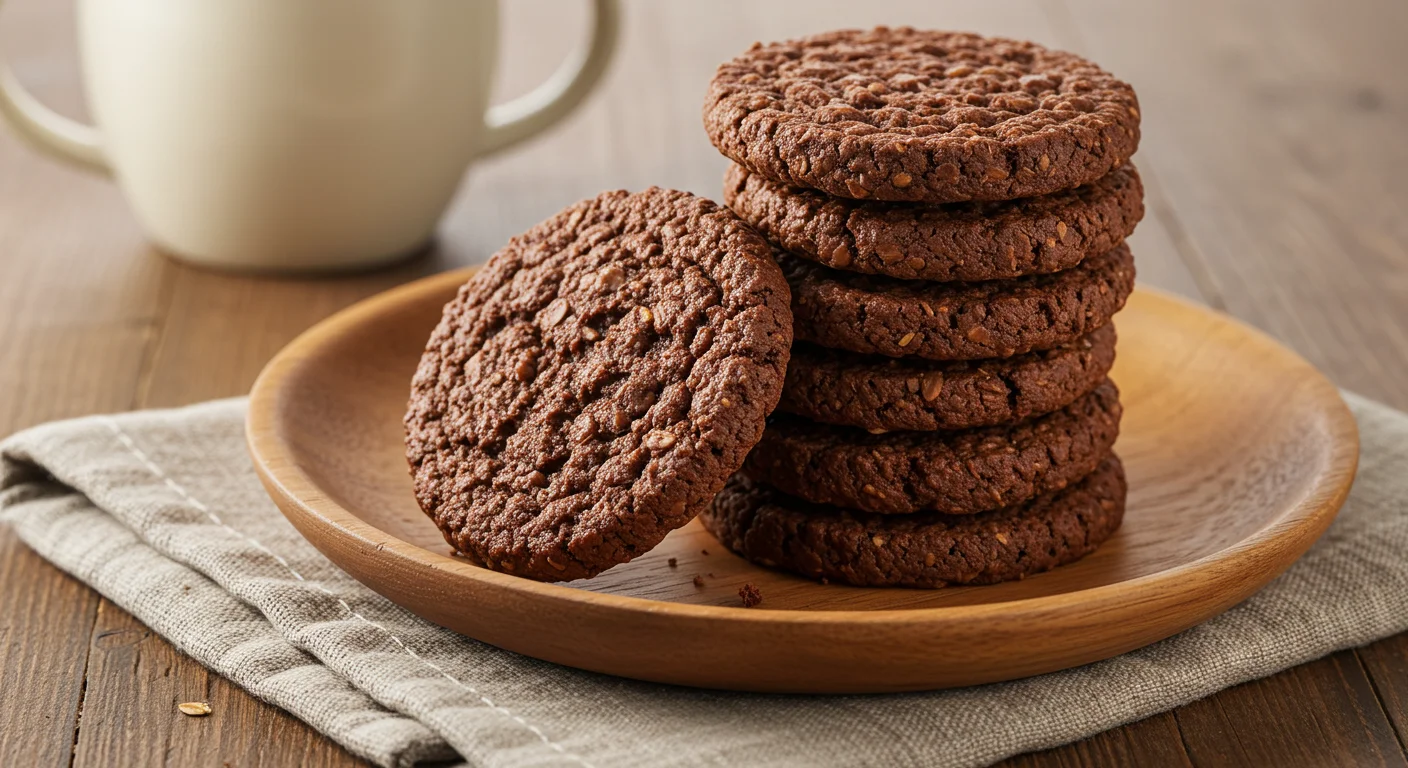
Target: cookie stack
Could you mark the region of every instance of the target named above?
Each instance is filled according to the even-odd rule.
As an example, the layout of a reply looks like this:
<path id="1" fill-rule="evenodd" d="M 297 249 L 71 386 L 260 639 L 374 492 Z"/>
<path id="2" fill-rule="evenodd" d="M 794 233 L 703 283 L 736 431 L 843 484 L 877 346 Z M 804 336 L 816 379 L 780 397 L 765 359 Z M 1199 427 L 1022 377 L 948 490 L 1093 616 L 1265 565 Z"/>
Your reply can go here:
<path id="1" fill-rule="evenodd" d="M 1124 241 L 1143 215 L 1141 179 L 1127 161 L 1139 142 L 1138 102 L 1131 87 L 1080 57 L 1024 42 L 965 34 L 882 28 L 832 33 L 754 48 L 718 69 L 705 108 L 705 125 L 715 146 L 735 163 L 725 178 L 725 203 L 776 245 L 791 292 L 795 340 L 778 411 L 740 471 L 701 518 L 724 544 L 749 559 L 824 580 L 863 585 L 941 586 L 1013 580 L 1079 559 L 1113 534 L 1123 517 L 1126 481 L 1113 451 L 1121 413 L 1118 392 L 1108 377 L 1117 336 L 1110 321 L 1132 291 L 1135 265 Z"/>

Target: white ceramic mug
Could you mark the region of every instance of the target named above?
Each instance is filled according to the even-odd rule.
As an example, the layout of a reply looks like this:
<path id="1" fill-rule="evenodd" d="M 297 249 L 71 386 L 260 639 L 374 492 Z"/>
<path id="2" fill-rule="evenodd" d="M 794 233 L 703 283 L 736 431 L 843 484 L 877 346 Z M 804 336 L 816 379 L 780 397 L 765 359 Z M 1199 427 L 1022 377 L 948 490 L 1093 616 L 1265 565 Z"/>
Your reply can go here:
<path id="1" fill-rule="evenodd" d="M 536 134 L 566 115 L 600 78 L 615 43 L 618 14 L 615 0 L 595 0 L 591 38 L 536 90 L 507 104 L 489 107 L 488 99 L 498 42 L 498 10 L 496 0 L 79 0 L 79 38 L 85 83 L 96 128 L 77 123 L 43 108 L 0 64 L 0 110 L 21 136 L 58 158 L 114 176 L 150 237 L 160 248 L 188 261 L 228 268 L 301 271 L 357 268 L 394 260 L 427 242 L 470 162 Z"/>

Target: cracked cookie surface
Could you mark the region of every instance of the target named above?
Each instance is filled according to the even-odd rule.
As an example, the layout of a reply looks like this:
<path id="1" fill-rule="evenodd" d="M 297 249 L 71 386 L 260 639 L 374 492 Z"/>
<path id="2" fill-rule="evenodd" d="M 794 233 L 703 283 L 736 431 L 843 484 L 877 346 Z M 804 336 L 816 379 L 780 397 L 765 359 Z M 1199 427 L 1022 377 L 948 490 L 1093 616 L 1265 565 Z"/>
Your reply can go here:
<path id="1" fill-rule="evenodd" d="M 1144 214 L 1142 183 L 1133 167 L 1128 165 L 1080 188 L 1039 197 L 1001 202 L 952 204 L 943 206 L 853 201 L 780 184 L 733 164 L 725 175 L 724 201 L 733 210 L 786 251 L 833 268 L 910 280 L 981 281 L 1050 273 L 1073 267 L 1086 257 L 1107 252 L 1130 235 Z"/>
<path id="2" fill-rule="evenodd" d="M 1069 344 L 1107 323 L 1124 304 L 1134 285 L 1134 260 L 1127 246 L 1122 244 L 1105 254 L 1089 257 L 1074 268 L 1053 274 L 978 283 L 940 283 L 904 280 L 837 271 L 787 254 L 779 258 L 792 290 L 796 338 L 826 347 L 893 357 L 914 356 L 938 360 L 968 360 L 1000 358 Z"/>
<path id="3" fill-rule="evenodd" d="M 876 514 L 905 514 L 930 511 L 961 516 L 997 509 L 1064 488 L 1092 471 L 1109 454 L 1118 434 L 1122 411 L 1115 385 L 1107 380 L 1090 393 L 1058 411 L 1014 424 L 953 432 L 897 432 L 874 434 L 857 429 L 823 425 L 795 417 L 776 417 L 745 463 L 743 473 L 807 501 Z"/>
<path id="4" fill-rule="evenodd" d="M 803 416 L 815 421 L 872 430 L 953 430 L 1008 423 L 1060 409 L 1094 389 L 1104 380 L 1115 360 L 1116 331 L 1113 321 L 1069 345 L 1002 359 L 967 361 L 933 361 L 916 358 L 891 358 L 833 350 L 805 343 L 794 345 L 778 410 Z"/>
<path id="5" fill-rule="evenodd" d="M 988 584 L 1018 579 L 1078 560 L 1089 554 L 1116 532 L 1124 516 L 1127 487 L 1123 467 L 1113 454 L 1090 475 L 1062 491 L 1004 509 L 970 516 L 951 516 L 934 513 L 893 516 L 871 515 L 808 503 L 737 474 L 700 518 L 706 529 L 731 550 L 753 562 L 813 578 L 862 586 L 898 586 L 932 588 L 965 584 Z"/>
<path id="6" fill-rule="evenodd" d="M 706 131 L 720 152 L 748 169 L 781 183 L 814 188 L 840 198 L 937 203 L 1031 197 L 1088 184 L 1124 164 L 1139 143 L 1139 108 L 1134 89 L 1086 59 L 1028 42 L 963 33 L 880 27 L 873 30 L 846 30 L 754 47 L 720 67 L 711 81 L 703 112 Z"/>
<path id="7" fill-rule="evenodd" d="M 486 567 L 540 580 L 562 581 L 588 577 L 646 552 L 705 507 L 761 436 L 766 416 L 778 401 L 792 338 L 788 288 L 766 242 L 730 211 L 687 193 L 653 188 L 640 193 L 610 192 L 569 207 L 511 241 L 459 290 L 431 335 L 414 378 L 405 422 L 407 451 L 416 497 L 453 547 Z"/>

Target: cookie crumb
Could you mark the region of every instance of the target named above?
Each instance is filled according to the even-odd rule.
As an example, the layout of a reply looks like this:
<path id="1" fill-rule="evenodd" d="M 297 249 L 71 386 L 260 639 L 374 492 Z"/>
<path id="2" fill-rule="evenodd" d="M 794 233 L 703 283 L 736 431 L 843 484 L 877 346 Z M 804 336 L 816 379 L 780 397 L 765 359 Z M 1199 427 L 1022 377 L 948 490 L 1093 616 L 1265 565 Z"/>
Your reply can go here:
<path id="1" fill-rule="evenodd" d="M 755 607 L 761 603 L 763 599 L 761 591 L 752 583 L 746 583 L 737 590 L 744 607 L 749 608 Z"/>
<path id="2" fill-rule="evenodd" d="M 705 586 L 705 582 L 703 576 L 696 574 L 693 578 L 693 583 L 696 588 L 702 588 Z"/>
<path id="3" fill-rule="evenodd" d="M 676 557 L 672 557 L 668 559 L 667 563 L 670 568 L 676 568 L 678 565 L 678 561 Z"/>

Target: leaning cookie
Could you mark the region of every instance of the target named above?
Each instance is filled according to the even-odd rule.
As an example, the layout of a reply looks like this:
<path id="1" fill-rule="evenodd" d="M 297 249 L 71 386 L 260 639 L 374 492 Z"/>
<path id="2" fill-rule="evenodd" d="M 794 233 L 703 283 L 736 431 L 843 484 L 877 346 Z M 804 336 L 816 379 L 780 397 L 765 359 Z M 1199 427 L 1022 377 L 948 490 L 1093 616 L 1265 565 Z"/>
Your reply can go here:
<path id="1" fill-rule="evenodd" d="M 586 578 L 645 553 L 706 506 L 756 443 L 779 397 L 792 339 L 787 285 L 764 239 L 728 210 L 687 193 L 654 188 L 640 193 L 610 192 L 570 207 L 520 236 L 491 258 L 446 307 L 416 371 L 404 426 L 416 498 L 453 547 L 486 567 L 546 581 Z"/>
<path id="2" fill-rule="evenodd" d="M 1054 274 L 979 283 L 941 283 L 909 281 L 837 271 L 789 255 L 780 261 L 791 285 L 797 339 L 832 348 L 895 357 L 914 356 L 938 360 L 970 360 L 1003 357 L 1070 344 L 1107 323 L 1124 304 L 1134 285 L 1134 259 L 1123 243 L 1110 252 L 1085 259 L 1079 266 Z"/>
<path id="3" fill-rule="evenodd" d="M 704 106 L 705 130 L 721 153 L 750 170 L 784 184 L 814 188 L 834 196 L 861 199 L 939 203 L 975 200 L 1007 200 L 1046 194 L 1087 184 L 1120 167 L 1136 150 L 1139 140 L 1139 108 L 1133 88 L 1084 58 L 1027 42 L 962 33 L 884 28 L 842 31 L 754 47 L 717 69 Z"/>
<path id="4" fill-rule="evenodd" d="M 1112 454 L 1091 475 L 1062 491 L 998 511 L 969 516 L 950 516 L 933 513 L 897 516 L 868 515 L 815 504 L 791 497 L 740 475 L 733 479 L 700 518 L 705 528 L 732 551 L 756 563 L 791 571 L 811 578 L 860 586 L 898 586 L 930 588 L 967 584 L 989 584 L 1021 578 L 1075 561 L 1091 553 L 1117 531 L 1125 511 L 1126 483 L 1122 464 Z"/>
<path id="5" fill-rule="evenodd" d="M 877 514 L 904 514 L 927 511 L 951 514 L 971 514 L 996 509 L 1064 488 L 1092 471 L 1110 452 L 1117 437 L 1122 410 L 1115 385 L 1109 380 L 1062 410 L 1019 423 L 954 432 L 900 432 L 873 434 L 856 429 L 827 426 L 794 417 L 776 417 L 744 464 L 745 474 L 809 501 Z"/>
<path id="6" fill-rule="evenodd" d="M 724 202 L 786 251 L 837 269 L 914 280 L 953 281 L 983 281 L 1049 273 L 1071 268 L 1087 256 L 1105 253 L 1130 235 L 1144 214 L 1143 189 L 1138 174 L 1130 164 L 1078 189 L 1013 201 L 930 206 L 900 203 L 863 202 L 833 197 L 811 190 L 783 185 L 734 165 L 725 174 Z"/>
<path id="7" fill-rule="evenodd" d="M 818 422 L 877 430 L 954 430 L 1008 423 L 1061 409 L 1102 383 L 1115 361 L 1116 327 L 1111 322 L 1071 344 L 1008 358 L 971 361 L 941 361 L 861 355 L 802 343 L 794 345 L 778 410 L 803 416 Z"/>

